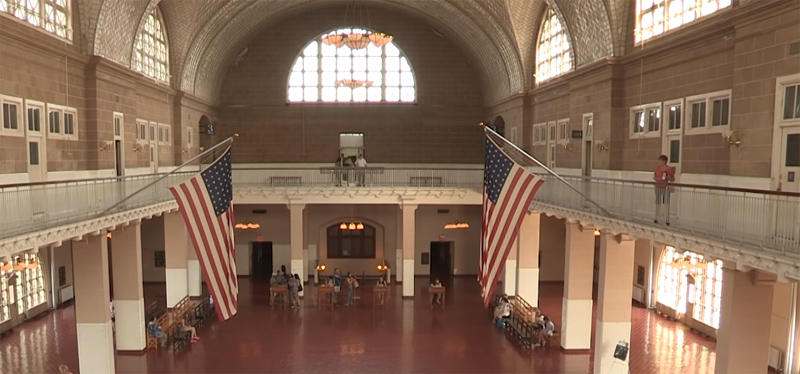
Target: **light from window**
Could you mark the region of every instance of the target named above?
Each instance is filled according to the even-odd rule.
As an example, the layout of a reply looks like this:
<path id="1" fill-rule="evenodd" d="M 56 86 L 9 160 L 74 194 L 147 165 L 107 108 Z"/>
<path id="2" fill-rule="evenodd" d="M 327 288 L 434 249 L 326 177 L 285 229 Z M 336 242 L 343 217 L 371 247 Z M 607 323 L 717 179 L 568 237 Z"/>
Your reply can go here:
<path id="1" fill-rule="evenodd" d="M 644 111 L 639 110 L 641 111 L 638 111 L 634 112 L 633 129 L 633 133 L 636 134 L 640 134 L 645 132 L 645 122 Z"/>
<path id="2" fill-rule="evenodd" d="M 553 10 L 549 9 L 540 31 L 537 53 L 536 52 L 537 67 L 535 76 L 537 83 L 560 75 L 572 70 L 572 60 L 571 56 L 570 45 L 567 34 L 560 21 Z"/>
<path id="3" fill-rule="evenodd" d="M 75 135 L 74 118 L 74 114 L 70 113 L 64 113 L 64 134 L 67 135 Z"/>
<path id="4" fill-rule="evenodd" d="M 71 40 L 72 34 L 69 28 L 70 10 L 70 0 L 0 0 L 0 12 L 9 14 L 32 25 L 43 29 L 53 34 L 66 39 Z"/>
<path id="5" fill-rule="evenodd" d="M 680 130 L 681 126 L 681 104 L 674 104 L 669 106 L 668 110 L 668 130 Z"/>
<path id="6" fill-rule="evenodd" d="M 635 31 L 635 42 L 638 43 L 679 27 L 700 18 L 707 16 L 732 5 L 732 0 L 636 0 L 637 23 L 637 27 Z"/>
<path id="7" fill-rule="evenodd" d="M 800 119 L 800 85 L 794 85 L 785 87 L 783 107 L 783 120 Z"/>
<path id="8" fill-rule="evenodd" d="M 138 71 L 146 75 L 165 82 L 169 81 L 167 38 L 160 13 L 156 7 L 146 18 L 144 26 L 137 38 L 133 59 L 133 68 Z"/>
<path id="9" fill-rule="evenodd" d="M 648 115 L 648 132 L 660 132 L 661 110 L 662 109 L 658 108 L 656 109 L 651 109 L 647 111 Z"/>
<path id="10" fill-rule="evenodd" d="M 673 309 L 678 313 L 686 314 L 687 310 L 687 303 L 693 303 L 693 318 L 718 330 L 720 317 L 723 273 L 722 262 L 718 260 L 702 262 L 703 256 L 690 252 L 680 253 L 673 247 L 667 246 L 663 255 L 660 266 L 657 301 L 663 305 Z M 687 260 L 694 266 L 687 266 L 675 265 L 682 260 Z"/>
<path id="11" fill-rule="evenodd" d="M 3 128 L 7 130 L 18 130 L 19 128 L 17 106 L 17 104 L 9 103 L 2 103 L 3 123 Z"/>
<path id="12" fill-rule="evenodd" d="M 346 45 L 339 47 L 322 43 L 321 38 L 332 33 L 328 32 L 307 44 L 295 61 L 288 81 L 288 101 L 293 102 L 414 102 L 416 98 L 415 78 L 408 60 L 394 43 L 390 42 L 382 47 L 378 47 L 371 43 L 364 49 L 352 49 Z M 369 87 L 365 86 L 353 88 L 336 84 L 345 80 L 353 80 L 369 82 Z M 334 32 L 338 34 L 349 34 L 351 30 L 364 32 L 364 29 L 341 29 Z"/>

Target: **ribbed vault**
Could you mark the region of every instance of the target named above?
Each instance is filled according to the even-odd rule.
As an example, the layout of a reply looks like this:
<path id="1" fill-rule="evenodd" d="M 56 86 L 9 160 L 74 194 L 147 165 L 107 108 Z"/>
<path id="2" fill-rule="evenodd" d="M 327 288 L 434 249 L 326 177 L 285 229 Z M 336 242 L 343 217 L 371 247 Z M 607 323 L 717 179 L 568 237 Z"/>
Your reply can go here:
<path id="1" fill-rule="evenodd" d="M 358 0 L 371 6 L 402 12 L 421 18 L 461 47 L 476 66 L 488 101 L 492 102 L 531 88 L 537 36 L 542 13 L 546 6 L 552 6 L 568 30 L 578 67 L 621 52 L 626 32 L 630 0 Z M 89 54 L 101 56 L 130 67 L 135 36 L 140 28 L 144 17 L 153 7 L 160 5 L 166 23 L 170 51 L 171 85 L 176 89 L 216 102 L 220 84 L 234 58 L 255 34 L 289 14 L 346 2 L 341 0 L 84 0 L 75 0 L 79 8 L 84 50 Z"/>

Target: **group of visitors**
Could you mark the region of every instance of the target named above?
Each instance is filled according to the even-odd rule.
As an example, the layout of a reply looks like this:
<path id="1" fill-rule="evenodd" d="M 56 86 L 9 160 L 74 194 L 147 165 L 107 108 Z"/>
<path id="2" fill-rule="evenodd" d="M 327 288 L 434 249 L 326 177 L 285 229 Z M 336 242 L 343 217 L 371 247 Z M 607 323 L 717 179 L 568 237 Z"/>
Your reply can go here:
<path id="1" fill-rule="evenodd" d="M 334 173 L 334 182 L 337 186 L 348 185 L 354 182 L 359 186 L 365 186 L 365 177 L 366 173 L 365 170 L 357 170 L 354 172 L 350 171 L 336 170 Z M 361 152 L 358 156 L 346 156 L 341 152 L 335 163 L 335 167 L 342 168 L 352 167 L 361 168 L 365 168 L 369 165 Z"/>
<path id="2" fill-rule="evenodd" d="M 346 300 L 344 306 L 349 306 L 353 305 L 355 294 L 355 289 L 361 286 L 353 274 L 349 271 L 344 279 L 341 275 L 341 272 L 338 268 L 334 270 L 334 275 L 326 280 L 325 285 L 333 288 L 333 293 L 327 293 L 327 299 L 329 303 L 338 304 L 338 296 L 343 284 L 346 288 Z M 380 286 L 382 281 L 384 286 L 386 283 L 382 276 L 378 283 Z"/>
<path id="3" fill-rule="evenodd" d="M 292 308 L 300 308 L 299 296 L 299 292 L 303 291 L 302 283 L 299 274 L 287 273 L 285 265 L 282 265 L 280 270 L 272 273 L 270 280 L 270 287 L 279 287 L 283 286 L 288 287 L 290 303 Z M 272 302 L 285 302 L 280 293 L 271 293 Z"/>
<path id="4" fill-rule="evenodd" d="M 162 348 L 168 348 L 168 336 L 162 329 L 158 321 L 157 317 L 153 317 L 148 323 L 147 326 L 148 336 L 158 339 Z M 184 337 L 186 334 L 190 334 L 190 340 L 192 344 L 200 340 L 200 338 L 197 334 L 195 327 L 187 325 L 183 319 L 182 319 L 177 322 L 177 333 Z"/>
<path id="5" fill-rule="evenodd" d="M 536 347 L 544 346 L 549 338 L 555 334 L 555 326 L 548 316 L 542 314 L 540 310 L 537 309 L 533 318 L 534 322 L 533 328 L 536 333 Z M 503 327 L 510 316 L 512 311 L 512 306 L 507 295 L 502 295 L 494 310 L 494 317 L 491 324 L 495 324 L 499 327 Z"/>

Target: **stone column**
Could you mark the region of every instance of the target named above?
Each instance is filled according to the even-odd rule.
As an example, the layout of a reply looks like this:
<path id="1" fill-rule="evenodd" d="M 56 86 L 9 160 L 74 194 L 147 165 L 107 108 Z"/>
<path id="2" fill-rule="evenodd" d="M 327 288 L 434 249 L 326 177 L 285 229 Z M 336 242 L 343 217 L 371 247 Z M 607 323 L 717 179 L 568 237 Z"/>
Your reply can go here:
<path id="1" fill-rule="evenodd" d="M 164 226 L 164 242 L 166 269 L 166 295 L 167 307 L 171 308 L 178 304 L 184 297 L 188 296 L 188 273 L 187 268 L 188 264 L 187 260 L 189 244 L 187 230 L 182 216 L 180 212 L 163 214 Z"/>
<path id="2" fill-rule="evenodd" d="M 415 293 L 415 263 L 416 259 L 415 240 L 415 216 L 418 205 L 410 204 L 401 204 L 403 228 L 403 270 L 402 297 L 413 297 Z"/>
<path id="3" fill-rule="evenodd" d="M 761 373 L 765 372 L 768 365 L 771 327 L 775 276 L 769 276 L 754 270 L 746 273 L 725 268 L 723 272 L 723 277 L 720 324 L 717 337 L 715 373 L 736 374 Z"/>
<path id="4" fill-rule="evenodd" d="M 146 348 L 145 323 L 145 309 L 142 285 L 142 272 L 141 223 L 137 222 L 113 232 L 111 250 L 112 258 L 116 340 L 116 348 L 121 351 L 141 351 Z"/>
<path id="5" fill-rule="evenodd" d="M 290 203 L 288 207 L 290 211 L 290 250 L 291 256 L 289 272 L 298 274 L 301 280 L 305 279 L 305 270 L 303 267 L 303 260 L 304 256 L 303 247 L 304 223 L 304 214 L 305 204 Z M 303 297 L 303 291 L 298 294 Z"/>
<path id="6" fill-rule="evenodd" d="M 625 235 L 616 235 L 602 234 L 600 248 L 597 320 L 595 340 L 594 374 L 628 374 L 630 357 L 632 352 L 629 351 L 624 361 L 614 357 L 615 350 L 619 342 L 630 343 L 631 329 L 632 287 L 634 268 L 635 241 Z"/>
<path id="7" fill-rule="evenodd" d="M 403 244 L 403 218 L 402 208 L 397 210 L 396 225 L 396 249 L 393 255 L 395 260 L 395 269 L 394 267 L 393 272 L 395 279 L 398 283 L 403 283 L 403 256 L 402 252 Z M 391 282 L 391 280 L 387 278 L 387 282 Z"/>
<path id="8" fill-rule="evenodd" d="M 539 289 L 539 260 L 540 238 L 540 228 L 541 214 L 537 212 L 528 212 L 523 221 L 519 233 L 519 242 L 517 286 L 517 295 L 521 297 L 533 307 L 538 307 Z"/>
<path id="9" fill-rule="evenodd" d="M 564 293 L 562 303 L 561 338 L 561 346 L 568 350 L 588 350 L 591 348 L 593 308 L 593 299 L 594 247 L 595 243 L 594 230 L 588 227 L 582 227 L 576 222 L 567 221 L 566 225 L 565 252 L 565 268 Z"/>
<path id="10" fill-rule="evenodd" d="M 503 291 L 506 295 L 511 297 L 516 296 L 517 290 L 517 258 L 519 250 L 519 235 L 516 242 L 511 249 L 507 257 L 503 273 Z"/>
<path id="11" fill-rule="evenodd" d="M 187 239 L 187 260 L 188 293 L 190 297 L 201 297 L 203 293 L 203 287 L 202 289 L 203 279 L 202 271 L 197 253 L 190 240 Z"/>
<path id="12" fill-rule="evenodd" d="M 79 373 L 115 373 L 115 357 L 113 337 L 113 331 L 110 313 L 110 293 L 107 240 L 105 231 L 101 231 L 100 235 L 84 237 L 81 241 L 73 242 L 73 280 L 75 296 L 75 311 L 77 326 L 77 336 L 79 360 Z M 136 262 L 141 263 L 140 256 Z"/>

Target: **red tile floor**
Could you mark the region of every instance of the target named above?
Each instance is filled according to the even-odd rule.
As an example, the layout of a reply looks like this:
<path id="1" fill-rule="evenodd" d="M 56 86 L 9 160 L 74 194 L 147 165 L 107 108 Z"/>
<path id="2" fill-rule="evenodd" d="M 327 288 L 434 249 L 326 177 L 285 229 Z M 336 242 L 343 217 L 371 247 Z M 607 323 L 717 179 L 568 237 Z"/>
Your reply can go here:
<path id="1" fill-rule="evenodd" d="M 373 311 L 368 287 L 362 287 L 360 300 L 355 307 L 340 307 L 334 311 L 318 309 L 310 296 L 299 311 L 269 307 L 266 281 L 241 279 L 240 314 L 226 323 L 210 322 L 198 331 L 203 340 L 178 353 L 151 350 L 144 354 L 118 354 L 116 365 L 120 373 L 358 373 L 591 373 L 591 354 L 564 354 L 557 348 L 537 348 L 530 352 L 518 350 L 488 320 L 487 313 L 480 303 L 478 286 L 473 278 L 459 278 L 449 281 L 446 310 L 430 311 L 426 290 L 428 279 L 417 279 L 417 296 L 412 300 L 402 300 L 398 287 L 392 287 L 387 309 Z M 692 332 L 682 324 L 667 320 L 646 309 L 634 307 L 631 343 L 631 373 L 664 374 L 704 374 L 714 372 L 715 344 Z M 58 364 L 67 363 L 78 374 L 76 335 L 73 307 L 66 307 L 17 327 L 13 333 L 0 339 L 0 373 L 57 373 Z M 542 284 L 540 307 L 556 321 L 561 321 L 562 284 Z M 164 284 L 145 286 L 147 300 L 163 300 Z"/>

